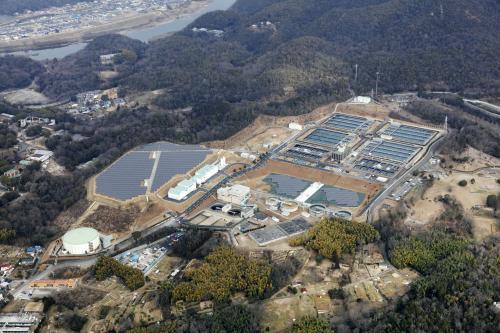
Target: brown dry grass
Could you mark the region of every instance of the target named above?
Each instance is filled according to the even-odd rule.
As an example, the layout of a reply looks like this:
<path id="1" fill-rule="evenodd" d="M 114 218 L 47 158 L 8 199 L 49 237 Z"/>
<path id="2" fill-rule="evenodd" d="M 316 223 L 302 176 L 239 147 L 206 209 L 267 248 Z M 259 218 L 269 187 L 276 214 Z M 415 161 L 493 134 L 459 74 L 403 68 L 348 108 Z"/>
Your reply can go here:
<path id="1" fill-rule="evenodd" d="M 468 147 L 464 153 L 459 156 L 462 157 L 468 157 L 469 161 L 462 163 L 457 164 L 453 162 L 449 162 L 454 165 L 454 169 L 464 171 L 473 171 L 480 168 L 487 167 L 496 166 L 500 166 L 500 159 L 484 153 L 478 150 L 471 147 Z"/>
<path id="2" fill-rule="evenodd" d="M 478 173 L 473 175 L 457 173 L 452 173 L 443 179 L 436 181 L 433 186 L 426 191 L 423 200 L 419 200 L 412 209 L 411 218 L 416 220 L 418 219 L 422 222 L 431 222 L 440 212 L 443 208 L 439 202 L 434 202 L 434 199 L 439 196 L 449 194 L 455 197 L 462 205 L 466 213 L 472 217 L 473 225 L 472 224 L 474 239 L 481 240 L 491 235 L 494 229 L 491 227 L 498 223 L 494 217 L 476 216 L 472 208 L 476 205 L 485 205 L 486 197 L 490 194 L 500 193 L 500 186 L 496 181 L 497 176 Z M 468 184 L 464 188 L 458 185 L 459 180 L 466 180 Z M 475 183 L 471 184 L 471 179 L 475 179 Z"/>
<path id="3" fill-rule="evenodd" d="M 118 233 L 128 231 L 135 220 L 139 217 L 140 211 L 138 207 L 134 206 L 130 206 L 124 209 L 120 209 L 104 206 L 99 206 L 96 211 L 87 217 L 82 224 L 96 229 L 104 233 Z"/>
<path id="4" fill-rule="evenodd" d="M 352 104 L 346 104 L 344 103 L 338 105 L 337 112 L 366 117 L 378 119 L 383 119 L 389 116 L 390 111 L 384 106 L 372 103 L 366 105 Z"/>
<path id="5" fill-rule="evenodd" d="M 265 115 L 261 115 L 256 118 L 253 123 L 226 140 L 214 141 L 206 144 L 207 146 L 216 148 L 227 149 L 244 146 L 248 143 L 247 142 L 260 135 L 268 129 L 279 128 L 287 129 L 290 122 L 296 122 L 301 124 L 322 119 L 331 114 L 334 111 L 336 103 L 332 103 L 320 107 L 309 113 L 296 116 L 278 117 Z M 261 139 L 263 144 L 268 138 L 262 137 Z"/>
<path id="6" fill-rule="evenodd" d="M 72 225 L 76 223 L 79 217 L 84 214 L 84 213 L 89 207 L 91 203 L 83 198 L 63 212 L 55 219 L 54 224 L 64 230 L 69 229 Z"/>

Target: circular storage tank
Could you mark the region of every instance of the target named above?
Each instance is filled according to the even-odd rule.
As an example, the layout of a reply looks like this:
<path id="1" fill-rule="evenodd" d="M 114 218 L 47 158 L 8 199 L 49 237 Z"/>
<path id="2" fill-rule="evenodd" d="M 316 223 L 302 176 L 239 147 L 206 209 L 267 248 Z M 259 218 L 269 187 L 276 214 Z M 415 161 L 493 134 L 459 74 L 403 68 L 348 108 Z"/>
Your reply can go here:
<path id="1" fill-rule="evenodd" d="M 96 251 L 100 246 L 100 239 L 98 231 L 92 228 L 83 227 L 75 229 L 69 231 L 62 237 L 63 247 L 68 253 L 75 255 L 81 255 L 90 253 Z"/>
<path id="2" fill-rule="evenodd" d="M 335 216 L 346 220 L 352 220 L 352 213 L 348 211 L 337 211 L 335 214 Z"/>
<path id="3" fill-rule="evenodd" d="M 268 207 L 273 210 L 277 210 L 279 206 L 281 201 L 279 198 L 273 197 L 268 197 L 265 202 Z"/>
<path id="4" fill-rule="evenodd" d="M 298 204 L 295 202 L 291 201 L 281 202 L 281 209 L 283 213 L 290 213 L 294 212 L 298 210 Z"/>
<path id="5" fill-rule="evenodd" d="M 311 205 L 309 208 L 309 212 L 312 216 L 319 217 L 326 215 L 326 208 L 324 205 L 314 204 L 316 205 Z"/>

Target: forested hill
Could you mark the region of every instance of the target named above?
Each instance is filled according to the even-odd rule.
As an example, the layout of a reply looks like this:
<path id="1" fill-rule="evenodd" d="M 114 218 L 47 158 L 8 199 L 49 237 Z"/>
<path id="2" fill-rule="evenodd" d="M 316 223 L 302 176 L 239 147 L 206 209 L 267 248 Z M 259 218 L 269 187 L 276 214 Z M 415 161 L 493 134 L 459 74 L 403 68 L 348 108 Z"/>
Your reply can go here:
<path id="1" fill-rule="evenodd" d="M 360 70 L 359 84 L 365 89 L 373 88 L 373 82 L 376 71 L 382 72 L 382 87 L 387 91 L 414 89 L 418 87 L 459 90 L 470 88 L 480 88 L 484 90 L 498 93 L 500 84 L 500 56 L 497 51 L 500 46 L 500 34 L 494 32 L 500 31 L 500 2 L 495 0 L 448 0 L 444 1 L 428 0 L 319 0 L 315 1 L 299 0 L 256 0 L 252 1 L 238 1 L 233 10 L 250 16 L 249 21 L 267 20 L 277 23 L 278 29 L 271 47 L 284 41 L 306 35 L 319 37 L 332 43 L 336 54 L 352 65 L 358 62 Z"/>
<path id="2" fill-rule="evenodd" d="M 163 107 L 182 107 L 213 99 L 219 99 L 233 103 L 258 103 L 257 108 L 272 113 L 289 113 L 336 97 L 345 98 L 348 84 L 360 94 L 370 92 L 375 84 L 375 72 L 381 72 L 380 88 L 384 92 L 424 89 L 451 90 L 460 92 L 500 95 L 500 34 L 494 32 L 500 31 L 500 2 L 496 0 L 314 0 L 239 0 L 231 10 L 212 12 L 201 17 L 183 31 L 144 46 L 146 51 L 131 62 L 120 66 L 121 74 L 114 83 L 131 91 L 166 88 L 170 92 L 156 102 Z M 79 89 L 93 89 L 99 87 L 96 62 L 80 61 L 88 50 L 59 62 L 40 81 L 44 92 L 53 97 L 66 96 L 75 92 L 73 81 L 79 81 Z M 224 36 L 216 37 L 209 33 L 191 32 L 192 27 L 223 30 Z M 359 79 L 354 83 L 354 65 L 359 64 Z M 96 43 L 109 51 L 104 38 Z M 91 44 L 94 58 L 100 49 Z M 81 80 L 81 73 L 88 73 L 85 80 Z M 267 101 L 266 106 L 258 102 Z"/>
<path id="3" fill-rule="evenodd" d="M 28 10 L 34 11 L 44 9 L 50 7 L 58 7 L 63 6 L 67 4 L 74 4 L 80 2 L 88 2 L 93 0 L 0 0 L 0 15 L 11 15 L 16 13 L 20 13 L 24 12 Z"/>

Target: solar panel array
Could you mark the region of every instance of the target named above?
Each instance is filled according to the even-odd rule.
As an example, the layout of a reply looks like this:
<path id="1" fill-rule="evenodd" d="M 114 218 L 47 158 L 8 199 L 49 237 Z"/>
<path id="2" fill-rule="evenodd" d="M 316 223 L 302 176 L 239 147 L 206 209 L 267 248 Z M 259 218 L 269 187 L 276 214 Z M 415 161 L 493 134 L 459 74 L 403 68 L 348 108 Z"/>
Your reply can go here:
<path id="1" fill-rule="evenodd" d="M 101 194 L 121 200 L 126 200 L 145 193 L 147 188 L 142 184 L 144 180 L 150 177 L 155 160 L 149 158 L 149 154 L 132 151 L 122 157 L 116 162 L 98 176 L 96 180 L 96 192 Z"/>
<path id="2" fill-rule="evenodd" d="M 336 146 L 349 136 L 348 134 L 341 132 L 334 131 L 321 128 L 316 129 L 303 140 L 306 141 L 313 142 L 327 146 L 334 147 Z"/>
<path id="3" fill-rule="evenodd" d="M 383 134 L 391 136 L 396 139 L 407 142 L 411 143 L 415 143 L 421 145 L 427 144 L 436 132 L 431 130 L 426 129 L 412 126 L 404 125 L 395 125 L 393 124 L 383 131 Z"/>
<path id="4" fill-rule="evenodd" d="M 284 197 L 291 198 L 295 198 L 307 188 L 312 184 L 311 182 L 301 179 L 290 176 L 272 173 L 264 178 L 265 182 L 271 185 L 271 193 Z"/>
<path id="5" fill-rule="evenodd" d="M 326 121 L 326 125 L 339 129 L 345 130 L 349 132 L 355 132 L 361 130 L 366 130 L 371 124 L 373 122 L 366 118 L 362 117 L 344 114 L 335 114 Z"/>
<path id="6" fill-rule="evenodd" d="M 297 219 L 282 223 L 268 226 L 262 229 L 255 230 L 248 233 L 249 236 L 260 245 L 263 245 L 301 233 L 309 229 L 311 225 L 305 221 L 301 219 Z"/>
<path id="7" fill-rule="evenodd" d="M 206 150 L 196 150 L 194 151 L 188 151 L 166 152 L 161 153 L 159 162 L 155 176 L 153 181 L 151 190 L 154 192 L 176 175 L 185 173 L 197 166 L 203 161 L 209 152 Z"/>
<path id="8" fill-rule="evenodd" d="M 288 155 L 293 157 L 302 158 L 307 158 L 311 159 L 318 160 L 324 157 L 324 155 L 328 153 L 328 151 L 326 150 L 311 146 L 303 144 L 295 144 L 294 146 L 289 149 L 286 153 Z"/>
<path id="9" fill-rule="evenodd" d="M 324 186 L 306 201 L 307 203 L 314 204 L 334 205 L 348 207 L 357 207 L 363 202 L 365 195 L 364 193 L 356 192 L 350 190 L 329 186 Z"/>
<path id="10" fill-rule="evenodd" d="M 358 161 L 357 161 L 354 167 L 357 169 L 368 172 L 385 176 L 393 176 L 399 169 L 399 167 L 393 164 L 388 163 L 370 159 L 364 158 Z"/>
<path id="11" fill-rule="evenodd" d="M 155 191 L 177 174 L 184 174 L 201 163 L 211 151 L 196 145 L 181 145 L 165 142 L 158 142 L 141 146 L 123 156 L 99 175 L 96 179 L 96 193 L 105 195 L 120 200 L 128 200 L 134 197 L 145 194 L 148 188 L 144 185 L 144 181 L 152 179 L 151 191 Z M 157 159 L 158 161 L 156 172 L 153 176 L 153 168 Z M 152 152 L 157 152 L 157 154 L 152 154 Z"/>
<path id="12" fill-rule="evenodd" d="M 372 140 L 363 150 L 364 155 L 372 156 L 389 159 L 395 161 L 402 163 L 409 160 L 416 154 L 419 149 L 418 147 L 412 146 L 405 144 L 390 141 L 382 140 Z"/>
<path id="13" fill-rule="evenodd" d="M 132 151 L 150 152 L 157 151 L 164 152 L 185 151 L 208 150 L 197 145 L 183 145 L 162 141 L 159 142 L 157 142 L 143 145 L 136 148 Z"/>
<path id="14" fill-rule="evenodd" d="M 291 236 L 305 231 L 312 227 L 311 226 L 307 221 L 300 219 L 296 219 L 298 220 L 293 220 L 279 224 L 279 227 L 289 236 Z"/>

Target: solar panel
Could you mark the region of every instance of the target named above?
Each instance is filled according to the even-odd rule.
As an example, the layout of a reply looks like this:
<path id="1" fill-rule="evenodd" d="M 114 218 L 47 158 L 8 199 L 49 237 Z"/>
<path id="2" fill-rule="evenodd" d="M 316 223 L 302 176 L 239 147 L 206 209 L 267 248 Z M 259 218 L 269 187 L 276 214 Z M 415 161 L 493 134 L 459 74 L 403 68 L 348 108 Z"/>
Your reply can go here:
<path id="1" fill-rule="evenodd" d="M 301 179 L 290 176 L 278 174 L 273 173 L 265 177 L 264 180 L 267 183 L 271 185 L 271 192 L 277 195 L 284 197 L 291 198 L 295 198 L 307 188 L 312 184 L 311 182 Z"/>
<path id="2" fill-rule="evenodd" d="M 309 229 L 312 226 L 304 220 L 298 219 L 274 225 L 271 225 L 264 228 L 253 231 L 251 231 L 248 235 L 255 241 L 260 245 L 263 245 L 301 233 Z"/>
<path id="3" fill-rule="evenodd" d="M 108 196 L 122 200 L 127 200 L 145 193 L 147 188 L 142 186 L 142 182 L 150 177 L 151 171 L 155 160 L 149 158 L 149 154 L 132 151 L 122 157 L 113 164 L 96 178 L 96 192 Z"/>
<path id="4" fill-rule="evenodd" d="M 166 152 L 161 154 L 159 162 L 152 185 L 151 191 L 156 191 L 164 184 L 168 182 L 173 176 L 180 174 L 184 174 L 198 165 L 205 159 L 209 152 L 208 150 L 201 150 L 199 151 L 188 151 Z"/>
<path id="5" fill-rule="evenodd" d="M 280 223 L 279 226 L 288 236 L 290 236 L 303 232 L 307 230 L 312 226 L 304 220 L 300 219 L 296 219 L 298 220 L 287 221 L 289 222 Z"/>
<path id="6" fill-rule="evenodd" d="M 101 194 L 121 200 L 128 200 L 140 195 L 144 195 L 148 189 L 144 185 L 144 181 L 153 177 L 151 187 L 151 191 L 155 191 L 177 174 L 184 174 L 201 163 L 211 151 L 196 145 L 181 145 L 165 142 L 158 142 L 140 146 L 123 156 L 99 175 L 96 179 L 96 193 Z M 158 162 L 155 173 L 153 174 L 154 165 L 156 161 Z M 152 154 L 152 152 L 162 152 L 159 154 Z"/>
<path id="7" fill-rule="evenodd" d="M 251 231 L 248 235 L 255 241 L 260 245 L 265 245 L 268 243 L 282 239 L 287 237 L 287 234 L 280 228 L 276 225 L 271 225 L 262 229 L 254 230 L 256 231 Z"/>
<path id="8" fill-rule="evenodd" d="M 365 195 L 364 193 L 356 192 L 350 190 L 329 186 L 324 186 L 306 201 L 307 203 L 314 204 L 318 204 L 333 205 L 348 207 L 357 207 L 363 202 Z"/>

